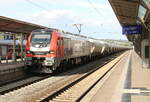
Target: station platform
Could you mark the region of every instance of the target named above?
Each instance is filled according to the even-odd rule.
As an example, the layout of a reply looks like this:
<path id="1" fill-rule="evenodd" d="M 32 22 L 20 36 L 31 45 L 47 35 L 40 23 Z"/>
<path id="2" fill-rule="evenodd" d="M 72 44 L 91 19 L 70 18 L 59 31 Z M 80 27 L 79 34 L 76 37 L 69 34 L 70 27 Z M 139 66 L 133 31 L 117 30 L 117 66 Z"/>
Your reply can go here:
<path id="1" fill-rule="evenodd" d="M 17 59 L 17 60 L 18 61 L 14 62 L 11 60 L 5 61 L 7 60 L 1 60 L 0 67 L 0 75 L 3 74 L 5 74 L 9 72 L 14 70 L 14 71 L 18 70 L 22 70 L 21 69 L 24 65 L 24 61 L 21 61 L 21 59 Z"/>
<path id="2" fill-rule="evenodd" d="M 114 68 L 110 75 L 105 78 L 105 81 L 101 81 L 85 96 L 81 102 L 150 102 L 150 69 L 142 68 L 142 61 L 140 57 L 133 51 L 128 51 L 126 56 L 122 59 L 120 61 Z"/>
<path id="3" fill-rule="evenodd" d="M 1 60 L 1 62 L 2 64 L 13 63 L 13 60 L 9 59 L 10 60 Z M 21 59 L 16 59 L 16 62 L 21 62 Z"/>

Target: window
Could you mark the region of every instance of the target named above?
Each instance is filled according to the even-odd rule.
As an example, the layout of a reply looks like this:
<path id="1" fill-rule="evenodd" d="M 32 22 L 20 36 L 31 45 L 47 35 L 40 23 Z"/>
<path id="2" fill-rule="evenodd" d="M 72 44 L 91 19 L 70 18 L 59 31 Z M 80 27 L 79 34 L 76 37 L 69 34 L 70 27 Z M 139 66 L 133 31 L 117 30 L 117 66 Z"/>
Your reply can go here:
<path id="1" fill-rule="evenodd" d="M 150 0 L 142 0 L 148 5 L 150 5 Z"/>
<path id="2" fill-rule="evenodd" d="M 146 13 L 147 9 L 145 8 L 141 5 L 139 7 L 138 17 L 142 19 L 144 19 L 144 17 Z"/>
<path id="3" fill-rule="evenodd" d="M 51 38 L 51 33 L 43 33 L 43 34 L 39 32 L 40 33 L 33 33 L 32 36 L 31 43 L 49 43 Z"/>

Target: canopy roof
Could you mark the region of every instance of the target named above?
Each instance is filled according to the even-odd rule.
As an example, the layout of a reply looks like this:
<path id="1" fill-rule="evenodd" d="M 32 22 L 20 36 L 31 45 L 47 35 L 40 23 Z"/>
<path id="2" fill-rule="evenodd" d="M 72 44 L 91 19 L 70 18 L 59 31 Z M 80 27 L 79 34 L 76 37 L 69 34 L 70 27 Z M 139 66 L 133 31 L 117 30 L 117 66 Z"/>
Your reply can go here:
<path id="1" fill-rule="evenodd" d="M 139 4 L 138 0 L 109 0 L 110 3 L 119 21 L 121 25 L 133 25 L 137 23 L 137 19 L 138 13 Z"/>
<path id="2" fill-rule="evenodd" d="M 17 33 L 27 33 L 27 34 L 31 32 L 31 31 L 36 29 L 47 28 L 47 27 L 39 25 L 26 22 L 14 19 L 2 16 L 0 16 L 0 31 L 12 32 Z"/>
<path id="3" fill-rule="evenodd" d="M 150 27 L 150 0 L 109 0 L 110 3 L 119 21 L 122 26 L 125 25 L 133 25 L 140 24 L 148 30 Z M 127 37 L 129 41 L 133 41 L 133 39 L 137 36 L 135 35 L 127 35 Z"/>

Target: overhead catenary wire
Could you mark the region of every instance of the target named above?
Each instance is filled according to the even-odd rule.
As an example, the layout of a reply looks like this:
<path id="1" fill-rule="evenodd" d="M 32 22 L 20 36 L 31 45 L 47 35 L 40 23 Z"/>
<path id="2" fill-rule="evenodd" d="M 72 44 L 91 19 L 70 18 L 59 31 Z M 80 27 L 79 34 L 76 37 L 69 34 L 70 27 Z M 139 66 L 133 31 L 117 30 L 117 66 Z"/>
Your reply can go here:
<path id="1" fill-rule="evenodd" d="M 31 1 L 32 0 L 24 0 L 27 2 L 33 5 L 34 6 L 35 6 L 44 10 L 49 11 L 48 9 L 36 3 Z"/>
<path id="2" fill-rule="evenodd" d="M 33 5 L 34 6 L 35 6 L 44 10 L 48 12 L 49 12 L 51 11 L 46 8 L 42 6 L 37 3 L 34 2 L 30 0 L 24 0 L 27 2 Z M 65 15 L 65 17 L 60 14 L 55 14 L 58 15 L 62 18 L 67 19 Z M 80 30 L 79 32 L 81 32 Z M 75 20 L 75 17 L 74 18 Z M 81 29 L 81 28 L 80 27 L 80 29 Z"/>
<path id="3" fill-rule="evenodd" d="M 88 2 L 91 6 L 97 13 L 99 16 L 105 19 L 104 15 L 100 12 L 100 10 L 91 2 L 93 1 L 88 0 Z M 106 32 L 109 33 L 113 33 L 113 34 L 117 32 Z M 100 25 L 103 26 L 103 24 Z"/>
<path id="4" fill-rule="evenodd" d="M 25 0 L 25 1 L 34 6 L 43 10 L 44 10 L 49 13 L 50 11 L 51 10 L 43 6 L 41 6 L 41 4 L 34 2 L 31 0 Z M 88 0 L 89 3 L 93 9 L 97 12 L 99 16 L 105 18 L 101 12 L 99 10 L 92 2 L 93 1 Z M 58 15 L 65 19 L 68 19 L 60 14 L 56 14 L 54 15 Z M 102 24 L 101 24 L 102 26 L 104 25 Z"/>
<path id="5" fill-rule="evenodd" d="M 30 0 L 24 0 L 34 6 L 43 10 L 44 10 L 49 13 L 51 11 L 45 7 L 42 6 L 37 3 L 34 2 Z M 65 17 L 60 14 L 54 14 L 57 15 L 65 19 L 67 18 Z"/>
<path id="6" fill-rule="evenodd" d="M 88 0 L 89 3 L 96 12 L 101 16 L 103 16 L 103 15 L 97 8 L 90 0 Z"/>
<path id="7" fill-rule="evenodd" d="M 100 12 L 98 8 L 97 10 L 97 7 L 91 2 L 93 1 L 88 0 L 88 2 L 91 6 L 97 13 L 99 16 L 105 18 L 101 12 Z M 103 24 L 99 24 L 102 26 L 103 26 Z"/>

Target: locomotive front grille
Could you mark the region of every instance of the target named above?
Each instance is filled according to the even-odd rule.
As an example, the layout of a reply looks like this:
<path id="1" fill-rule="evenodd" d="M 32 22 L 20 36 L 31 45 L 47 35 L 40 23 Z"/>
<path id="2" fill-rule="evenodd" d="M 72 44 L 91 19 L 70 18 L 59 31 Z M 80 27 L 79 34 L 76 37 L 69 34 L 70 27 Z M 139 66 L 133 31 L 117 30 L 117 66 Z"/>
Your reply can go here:
<path id="1" fill-rule="evenodd" d="M 45 55 L 49 53 L 50 52 L 32 52 L 33 55 Z"/>
<path id="2" fill-rule="evenodd" d="M 40 57 L 36 57 L 34 58 L 33 58 L 32 62 L 36 65 L 41 64 L 42 65 L 45 59 L 45 58 Z"/>

